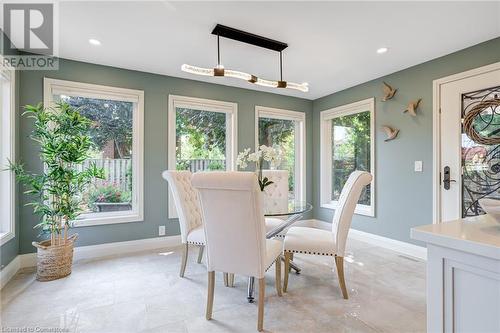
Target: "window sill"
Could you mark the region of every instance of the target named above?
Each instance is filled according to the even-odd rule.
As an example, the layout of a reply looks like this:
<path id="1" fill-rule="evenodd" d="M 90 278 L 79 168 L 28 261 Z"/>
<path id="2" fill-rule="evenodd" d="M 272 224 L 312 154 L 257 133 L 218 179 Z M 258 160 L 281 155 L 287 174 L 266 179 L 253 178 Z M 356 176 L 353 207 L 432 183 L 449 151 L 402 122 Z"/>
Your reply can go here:
<path id="1" fill-rule="evenodd" d="M 105 216 L 100 216 L 84 217 L 71 222 L 71 227 L 83 227 L 103 225 L 116 224 L 128 223 L 143 222 L 143 215 L 139 213 L 132 213 L 128 214 L 121 214 L 123 215 L 112 214 Z"/>
<path id="2" fill-rule="evenodd" d="M 0 245 L 4 245 L 5 244 L 9 241 L 15 237 L 15 236 L 14 232 L 6 232 L 4 233 L 0 233 Z"/>
<path id="3" fill-rule="evenodd" d="M 375 216 L 373 207 L 364 205 L 360 205 L 358 204 L 355 209 L 354 213 L 358 215 L 373 217 Z M 337 204 L 335 203 L 324 203 L 319 207 L 333 210 L 337 209 Z"/>

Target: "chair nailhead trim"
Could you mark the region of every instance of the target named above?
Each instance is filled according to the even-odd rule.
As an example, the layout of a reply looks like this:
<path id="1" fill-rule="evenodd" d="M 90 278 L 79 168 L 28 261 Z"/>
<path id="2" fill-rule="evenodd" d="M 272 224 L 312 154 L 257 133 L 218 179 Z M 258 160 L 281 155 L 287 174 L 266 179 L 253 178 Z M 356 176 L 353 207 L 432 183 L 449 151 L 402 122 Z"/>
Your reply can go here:
<path id="1" fill-rule="evenodd" d="M 204 243 L 198 242 L 187 241 L 188 244 L 199 245 L 206 245 Z"/>
<path id="2" fill-rule="evenodd" d="M 326 256 L 335 256 L 335 254 L 325 253 L 314 252 L 308 251 L 290 250 L 285 250 L 285 252 L 289 252 L 305 254 L 321 255 Z"/>

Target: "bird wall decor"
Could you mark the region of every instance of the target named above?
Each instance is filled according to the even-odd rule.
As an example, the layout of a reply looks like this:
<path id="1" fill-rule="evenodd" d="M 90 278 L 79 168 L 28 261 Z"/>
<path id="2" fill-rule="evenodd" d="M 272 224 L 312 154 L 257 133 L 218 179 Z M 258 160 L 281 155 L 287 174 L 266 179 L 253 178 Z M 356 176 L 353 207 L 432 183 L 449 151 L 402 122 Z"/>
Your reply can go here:
<path id="1" fill-rule="evenodd" d="M 392 127 L 390 126 L 385 125 L 381 127 L 384 132 L 386 133 L 387 137 L 384 141 L 387 142 L 395 139 L 398 135 L 400 130 Z"/>
<path id="2" fill-rule="evenodd" d="M 394 88 L 387 83 L 385 82 L 383 82 L 383 91 L 384 95 L 382 99 L 383 102 L 387 101 L 393 98 L 397 91 L 398 90 Z"/>
<path id="3" fill-rule="evenodd" d="M 410 115 L 415 117 L 417 115 L 416 112 L 416 111 L 418 108 L 422 99 L 420 97 L 418 100 L 414 101 L 412 101 L 408 104 L 407 109 L 406 109 L 402 112 L 404 113 L 408 112 Z"/>

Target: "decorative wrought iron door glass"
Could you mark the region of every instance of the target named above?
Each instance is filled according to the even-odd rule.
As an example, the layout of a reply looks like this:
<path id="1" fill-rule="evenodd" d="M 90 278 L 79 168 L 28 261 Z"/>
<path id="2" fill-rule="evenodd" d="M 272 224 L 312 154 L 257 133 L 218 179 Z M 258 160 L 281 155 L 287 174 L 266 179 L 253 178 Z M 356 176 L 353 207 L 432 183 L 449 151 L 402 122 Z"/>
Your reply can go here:
<path id="1" fill-rule="evenodd" d="M 470 139 L 462 129 L 461 141 L 462 143 L 461 155 L 462 167 L 462 217 L 474 216 L 478 215 L 485 214 L 478 202 L 479 199 L 487 197 L 487 198 L 500 199 L 500 145 L 487 145 L 479 144 Z M 474 119 L 474 128 L 482 137 L 500 136 L 500 106 L 487 108 Z M 472 108 L 480 103 L 500 96 L 500 86 L 493 88 L 462 94 L 462 119 Z"/>

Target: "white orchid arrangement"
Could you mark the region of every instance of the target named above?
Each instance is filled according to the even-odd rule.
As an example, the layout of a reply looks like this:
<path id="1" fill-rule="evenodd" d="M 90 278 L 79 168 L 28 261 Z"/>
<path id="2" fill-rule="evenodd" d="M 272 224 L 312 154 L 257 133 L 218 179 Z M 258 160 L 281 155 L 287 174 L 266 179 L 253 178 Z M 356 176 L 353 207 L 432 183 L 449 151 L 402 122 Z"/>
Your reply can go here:
<path id="1" fill-rule="evenodd" d="M 238 167 L 242 169 L 246 169 L 249 163 L 254 163 L 256 168 L 259 172 L 258 177 L 259 184 L 261 191 L 264 191 L 265 187 L 274 183 L 266 177 L 262 177 L 262 170 L 264 161 L 268 162 L 271 169 L 275 169 L 281 164 L 282 158 L 282 151 L 278 148 L 270 147 L 265 145 L 261 145 L 254 153 L 250 153 L 250 148 L 247 148 L 238 154 L 236 163 Z"/>

